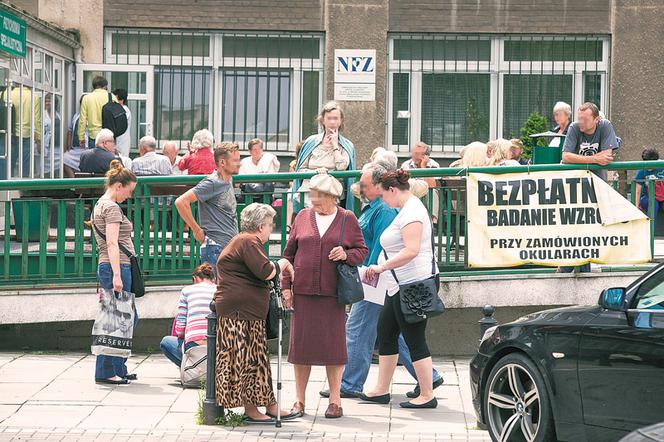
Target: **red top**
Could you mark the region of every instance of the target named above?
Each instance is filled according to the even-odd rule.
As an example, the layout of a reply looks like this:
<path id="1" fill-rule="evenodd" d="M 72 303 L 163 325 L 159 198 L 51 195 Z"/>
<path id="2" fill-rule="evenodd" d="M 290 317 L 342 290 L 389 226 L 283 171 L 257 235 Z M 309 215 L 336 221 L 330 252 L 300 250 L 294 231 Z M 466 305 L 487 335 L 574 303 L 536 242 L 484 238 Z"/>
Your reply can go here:
<path id="1" fill-rule="evenodd" d="M 304 209 L 299 212 L 293 224 L 288 241 L 283 253 L 284 258 L 288 259 L 294 265 L 295 273 L 295 280 L 291 281 L 289 276 L 284 275 L 282 282 L 283 288 L 292 288 L 296 295 L 309 295 L 336 296 L 337 282 L 336 263 L 328 259 L 330 251 L 338 245 L 344 209 L 339 208 L 337 214 L 329 228 L 321 238 L 318 230 L 314 211 L 310 209 Z M 342 245 L 347 255 L 347 263 L 354 266 L 361 265 L 368 253 L 358 221 L 352 212 L 346 210 L 347 216 L 342 241 Z"/>
<path id="2" fill-rule="evenodd" d="M 213 154 L 209 148 L 202 148 L 193 153 L 187 153 L 178 164 L 180 171 L 188 170 L 188 175 L 207 175 L 212 173 L 216 168 Z"/>

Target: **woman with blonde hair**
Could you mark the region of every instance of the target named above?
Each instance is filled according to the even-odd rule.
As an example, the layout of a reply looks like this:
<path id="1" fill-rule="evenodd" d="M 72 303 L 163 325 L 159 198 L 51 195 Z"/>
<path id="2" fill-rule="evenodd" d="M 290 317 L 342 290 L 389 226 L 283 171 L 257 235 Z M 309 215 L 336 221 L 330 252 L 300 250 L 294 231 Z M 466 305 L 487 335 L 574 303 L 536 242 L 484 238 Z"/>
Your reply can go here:
<path id="1" fill-rule="evenodd" d="M 486 166 L 488 164 L 487 145 L 481 142 L 475 141 L 463 147 L 459 152 L 460 158 L 450 164 L 450 168 L 462 168 Z"/>
<path id="2" fill-rule="evenodd" d="M 516 160 L 512 159 L 512 144 L 508 140 L 501 138 L 487 142 L 487 148 L 492 151 L 492 156 L 489 160 L 489 165 L 502 166 L 517 166 L 521 165 Z"/>
<path id="3" fill-rule="evenodd" d="M 132 278 L 130 260 L 131 256 L 121 252 L 121 247 L 131 254 L 135 254 L 132 238 L 133 224 L 124 214 L 119 204 L 130 198 L 137 184 L 137 179 L 134 173 L 123 166 L 120 160 L 113 160 L 106 175 L 105 192 L 96 203 L 92 212 L 91 220 L 99 254 L 97 277 L 100 288 L 111 290 L 117 294 L 131 290 Z M 128 384 L 130 380 L 136 380 L 136 374 L 127 374 L 126 359 L 112 356 L 98 355 L 96 360 L 95 381 L 99 384 Z"/>

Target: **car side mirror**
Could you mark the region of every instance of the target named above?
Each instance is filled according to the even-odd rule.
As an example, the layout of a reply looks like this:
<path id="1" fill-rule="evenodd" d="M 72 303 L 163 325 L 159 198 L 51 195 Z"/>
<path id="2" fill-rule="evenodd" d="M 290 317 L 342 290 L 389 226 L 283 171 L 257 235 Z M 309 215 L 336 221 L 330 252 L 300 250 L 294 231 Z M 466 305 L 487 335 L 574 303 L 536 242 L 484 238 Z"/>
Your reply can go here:
<path id="1" fill-rule="evenodd" d="M 617 311 L 626 311 L 626 288 L 609 288 L 604 290 L 603 290 L 600 296 L 599 302 L 598 302 L 601 307 L 608 310 Z"/>

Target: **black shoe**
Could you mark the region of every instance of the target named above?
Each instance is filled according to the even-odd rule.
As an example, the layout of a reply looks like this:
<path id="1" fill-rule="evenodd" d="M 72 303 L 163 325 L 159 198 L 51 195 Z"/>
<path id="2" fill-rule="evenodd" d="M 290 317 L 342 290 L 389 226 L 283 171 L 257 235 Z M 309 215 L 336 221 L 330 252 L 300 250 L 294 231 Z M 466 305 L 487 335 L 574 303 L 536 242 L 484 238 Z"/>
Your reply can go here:
<path id="1" fill-rule="evenodd" d="M 419 397 L 420 393 L 420 388 L 418 383 L 414 389 L 414 390 L 407 392 L 406 395 L 409 398 L 415 398 Z M 432 387 L 434 390 L 442 385 L 443 385 L 444 381 L 442 377 L 442 375 L 438 380 L 434 381 Z"/>
<path id="2" fill-rule="evenodd" d="M 349 399 L 350 398 L 358 398 L 360 397 L 358 393 L 347 392 L 342 390 L 340 393 L 340 397 L 343 398 Z M 320 396 L 324 398 L 329 398 L 330 394 L 329 389 L 324 389 L 326 390 L 321 390 L 319 393 Z"/>
<path id="3" fill-rule="evenodd" d="M 95 379 L 95 383 L 99 384 L 116 385 L 125 385 L 130 383 L 129 380 L 123 378 L 123 379 L 118 380 L 108 379 Z"/>
<path id="4" fill-rule="evenodd" d="M 391 399 L 391 395 L 389 393 L 381 395 L 375 396 L 368 396 L 363 393 L 360 393 L 359 398 L 364 401 L 367 402 L 371 402 L 381 404 L 389 404 Z"/>
<path id="5" fill-rule="evenodd" d="M 277 421 L 274 418 L 270 417 L 267 419 L 255 419 L 250 417 L 246 415 L 243 415 L 243 418 L 247 424 L 273 424 Z"/>
<path id="6" fill-rule="evenodd" d="M 434 398 L 429 401 L 425 403 L 421 404 L 414 404 L 410 402 L 402 402 L 399 404 L 401 408 L 420 409 L 432 409 L 437 408 L 438 403 L 436 398 Z"/>
<path id="7" fill-rule="evenodd" d="M 138 379 L 137 374 L 133 373 L 131 374 L 127 374 L 125 377 L 125 379 L 132 381 L 132 380 L 136 380 Z"/>
<path id="8" fill-rule="evenodd" d="M 281 416 L 281 421 L 285 421 L 294 419 L 299 417 L 301 416 L 297 413 L 291 412 L 289 414 Z M 266 415 L 270 417 L 275 422 L 276 422 L 277 416 L 272 414 L 273 413 L 266 412 Z"/>

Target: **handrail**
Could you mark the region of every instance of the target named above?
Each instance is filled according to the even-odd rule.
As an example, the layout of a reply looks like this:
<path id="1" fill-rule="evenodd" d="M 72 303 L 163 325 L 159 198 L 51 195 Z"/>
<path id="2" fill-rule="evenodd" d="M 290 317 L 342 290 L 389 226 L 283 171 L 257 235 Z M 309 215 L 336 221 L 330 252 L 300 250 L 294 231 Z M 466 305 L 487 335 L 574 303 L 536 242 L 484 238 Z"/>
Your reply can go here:
<path id="1" fill-rule="evenodd" d="M 463 176 L 469 173 L 478 173 L 499 174 L 544 171 L 579 170 L 631 170 L 664 168 L 664 160 L 660 161 L 636 161 L 614 162 L 606 166 L 591 164 L 552 164 L 509 166 L 490 166 L 466 168 L 445 168 L 413 169 L 409 171 L 413 177 L 426 177 Z M 46 189 L 95 188 L 104 185 L 104 177 L 94 178 L 33 179 L 29 180 L 14 180 L 0 181 L 0 191 L 11 190 Z M 236 175 L 233 179 L 235 183 L 260 182 L 285 182 L 297 179 L 305 179 L 310 178 L 316 174 L 315 172 L 282 172 L 273 174 L 254 174 Z M 206 175 L 172 175 L 170 176 L 160 176 L 138 177 L 138 184 L 154 185 L 158 184 L 169 185 L 195 185 Z M 358 178 L 361 174 L 360 169 L 351 171 L 337 171 L 329 173 L 334 177 L 341 178 Z"/>

